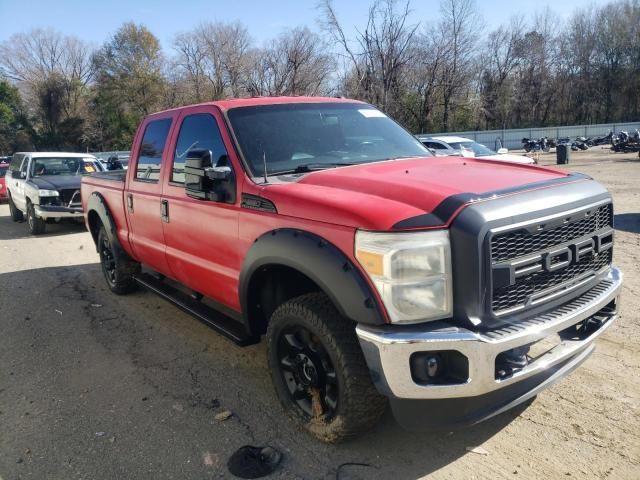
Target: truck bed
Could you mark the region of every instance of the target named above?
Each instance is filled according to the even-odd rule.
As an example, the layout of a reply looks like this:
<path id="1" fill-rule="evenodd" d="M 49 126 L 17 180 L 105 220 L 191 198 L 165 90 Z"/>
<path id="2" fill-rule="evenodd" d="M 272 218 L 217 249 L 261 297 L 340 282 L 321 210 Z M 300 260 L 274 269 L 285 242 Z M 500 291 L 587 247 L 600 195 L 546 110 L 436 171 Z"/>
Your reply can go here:
<path id="1" fill-rule="evenodd" d="M 98 179 L 124 183 L 126 178 L 127 170 L 113 170 L 115 171 L 98 172 L 91 175 L 85 178 L 89 179 L 94 178 Z"/>

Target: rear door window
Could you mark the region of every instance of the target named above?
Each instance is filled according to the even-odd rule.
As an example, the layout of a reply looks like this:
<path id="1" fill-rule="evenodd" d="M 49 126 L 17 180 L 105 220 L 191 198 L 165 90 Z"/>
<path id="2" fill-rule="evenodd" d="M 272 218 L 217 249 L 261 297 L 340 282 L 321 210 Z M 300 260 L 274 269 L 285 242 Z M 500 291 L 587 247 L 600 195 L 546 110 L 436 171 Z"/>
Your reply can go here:
<path id="1" fill-rule="evenodd" d="M 171 124 L 171 119 L 166 118 L 149 122 L 146 127 L 140 147 L 136 167 L 136 179 L 151 182 L 158 182 L 160 175 L 162 157 Z"/>

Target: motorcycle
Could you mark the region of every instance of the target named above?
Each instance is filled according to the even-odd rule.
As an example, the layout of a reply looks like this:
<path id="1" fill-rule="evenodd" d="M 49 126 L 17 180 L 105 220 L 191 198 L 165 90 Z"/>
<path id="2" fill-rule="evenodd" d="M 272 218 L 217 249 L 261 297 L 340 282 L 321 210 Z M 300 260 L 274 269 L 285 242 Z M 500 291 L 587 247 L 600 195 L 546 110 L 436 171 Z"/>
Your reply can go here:
<path id="1" fill-rule="evenodd" d="M 637 128 L 636 131 L 631 135 L 626 131 L 622 131 L 612 137 L 612 149 L 616 152 L 631 152 L 640 151 L 640 132 Z"/>
<path id="2" fill-rule="evenodd" d="M 537 140 L 524 137 L 522 140 L 524 150 L 528 153 L 534 151 L 540 151 L 549 152 L 551 147 L 555 147 L 555 144 L 552 144 L 553 141 L 548 139 L 547 137 L 542 137 Z"/>
<path id="3" fill-rule="evenodd" d="M 558 138 L 557 143 L 559 145 L 569 145 L 572 151 L 576 151 L 580 150 L 576 142 L 571 140 L 569 137 L 562 137 Z"/>
<path id="4" fill-rule="evenodd" d="M 579 150 L 588 150 L 589 146 L 587 143 L 587 139 L 583 136 L 579 136 L 581 137 L 576 137 L 575 144 Z"/>
<path id="5" fill-rule="evenodd" d="M 597 137 L 592 139 L 592 142 L 594 146 L 601 145 L 611 144 L 614 133 L 615 132 L 611 131 L 605 136 Z"/>
<path id="6" fill-rule="evenodd" d="M 524 137 L 521 142 L 522 142 L 524 150 L 528 153 L 534 151 L 538 151 L 540 150 L 540 146 L 538 142 L 538 141 Z"/>

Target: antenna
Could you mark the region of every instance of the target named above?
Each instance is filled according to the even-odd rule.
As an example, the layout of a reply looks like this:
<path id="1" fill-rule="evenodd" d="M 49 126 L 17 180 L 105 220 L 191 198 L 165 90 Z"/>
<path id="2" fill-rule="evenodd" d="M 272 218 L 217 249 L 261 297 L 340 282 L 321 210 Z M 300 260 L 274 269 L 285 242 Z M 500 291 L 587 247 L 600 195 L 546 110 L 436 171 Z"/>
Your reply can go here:
<path id="1" fill-rule="evenodd" d="M 264 175 L 264 183 L 268 183 L 267 167 L 266 158 L 266 153 L 263 149 L 263 157 Z"/>

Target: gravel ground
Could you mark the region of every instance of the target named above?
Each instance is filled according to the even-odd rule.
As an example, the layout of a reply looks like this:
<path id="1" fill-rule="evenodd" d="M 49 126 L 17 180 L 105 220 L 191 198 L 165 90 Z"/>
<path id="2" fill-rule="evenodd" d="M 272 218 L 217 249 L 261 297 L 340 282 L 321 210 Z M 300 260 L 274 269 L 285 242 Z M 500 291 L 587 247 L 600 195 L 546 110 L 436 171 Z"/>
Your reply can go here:
<path id="1" fill-rule="evenodd" d="M 610 154 L 602 149 L 573 153 L 569 168 L 591 175 L 611 189 L 616 203 L 616 240 L 615 261 L 626 273 L 620 319 L 600 340 L 595 354 L 568 378 L 538 396 L 533 403 L 470 429 L 453 432 L 408 433 L 397 427 L 389 415 L 368 435 L 340 446 L 328 446 L 316 442 L 286 420 L 273 393 L 266 368 L 264 345 L 238 348 L 202 324 L 147 291 L 120 298 L 107 291 L 90 237 L 80 225 L 54 225 L 44 237 L 29 237 L 25 224 L 11 223 L 6 205 L 0 205 L 0 480 L 27 479 L 181 479 L 230 478 L 225 462 L 235 449 L 246 444 L 274 446 L 284 452 L 283 464 L 271 478 L 303 479 L 530 478 L 640 478 L 640 188 L 640 161 L 636 154 Z M 553 153 L 541 156 L 541 164 L 553 164 Z M 234 415 L 219 421 L 215 415 L 228 409 Z M 480 453 L 468 452 L 469 447 L 481 447 Z"/>

